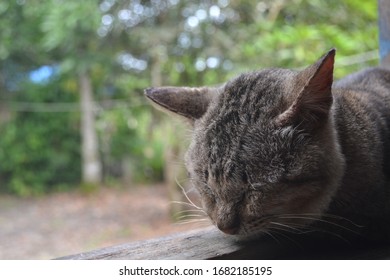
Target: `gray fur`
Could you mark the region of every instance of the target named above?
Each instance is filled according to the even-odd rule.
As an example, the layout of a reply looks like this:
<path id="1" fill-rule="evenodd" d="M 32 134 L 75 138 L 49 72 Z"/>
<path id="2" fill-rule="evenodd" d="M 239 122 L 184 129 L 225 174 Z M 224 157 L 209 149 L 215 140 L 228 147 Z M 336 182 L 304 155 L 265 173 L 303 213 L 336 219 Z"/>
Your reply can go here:
<path id="1" fill-rule="evenodd" d="M 146 95 L 159 105 L 191 120 L 194 129 L 192 141 L 185 157 L 185 162 L 192 181 L 200 193 L 204 209 L 215 225 L 226 233 L 247 237 L 275 230 L 299 233 L 315 230 L 322 231 L 341 238 L 351 238 L 348 233 L 369 239 L 387 239 L 390 231 L 389 187 L 390 165 L 390 72 L 384 69 L 372 68 L 345 78 L 332 86 L 335 50 L 331 50 L 312 65 L 301 71 L 282 69 L 269 69 L 243 74 L 227 83 L 221 90 L 207 90 L 208 94 L 198 94 L 193 98 L 191 92 L 204 92 L 204 89 L 175 88 L 171 91 L 161 88 L 146 91 Z"/>

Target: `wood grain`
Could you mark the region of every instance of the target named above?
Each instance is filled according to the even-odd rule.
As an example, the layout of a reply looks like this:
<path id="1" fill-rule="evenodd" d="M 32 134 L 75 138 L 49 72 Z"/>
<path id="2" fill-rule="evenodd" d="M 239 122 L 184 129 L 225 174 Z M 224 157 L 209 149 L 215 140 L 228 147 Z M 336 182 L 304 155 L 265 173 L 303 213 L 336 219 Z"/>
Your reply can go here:
<path id="1" fill-rule="evenodd" d="M 63 260 L 137 260 L 178 259 L 182 260 L 199 259 L 390 259 L 390 246 L 353 246 L 349 245 L 343 246 L 330 246 L 325 242 L 322 243 L 318 240 L 310 240 L 310 238 L 301 238 L 297 236 L 286 239 L 275 239 L 271 237 L 266 237 L 250 242 L 240 242 L 231 237 L 220 232 L 212 226 L 201 230 L 191 231 L 181 233 L 154 239 L 115 246 L 69 256 L 57 258 Z"/>

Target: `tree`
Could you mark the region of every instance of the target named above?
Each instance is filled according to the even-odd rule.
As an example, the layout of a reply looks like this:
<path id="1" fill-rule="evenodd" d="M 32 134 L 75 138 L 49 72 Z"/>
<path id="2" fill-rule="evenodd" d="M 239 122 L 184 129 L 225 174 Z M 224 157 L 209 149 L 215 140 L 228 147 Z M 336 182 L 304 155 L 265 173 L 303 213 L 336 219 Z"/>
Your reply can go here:
<path id="1" fill-rule="evenodd" d="M 95 35 L 101 20 L 101 16 L 98 6 L 99 1 L 92 0 L 82 1 L 67 1 L 65 5 L 59 5 L 57 0 L 49 0 L 44 3 L 45 7 L 45 11 L 42 26 L 44 34 L 42 43 L 44 48 L 48 51 L 53 52 L 54 57 L 60 58 L 62 70 L 77 76 L 79 83 L 80 102 L 81 114 L 82 164 L 82 178 L 83 182 L 96 184 L 100 183 L 102 175 L 102 170 L 99 152 L 98 140 L 95 125 L 94 101 L 91 77 L 91 72 L 96 62 L 102 60 L 99 38 Z M 84 17 L 88 14 L 88 20 Z"/>
<path id="2" fill-rule="evenodd" d="M 207 85 L 223 83 L 230 77 L 244 71 L 270 67 L 299 67 L 309 64 L 330 47 L 336 47 L 338 51 L 336 62 L 336 78 L 360 68 L 378 63 L 373 54 L 378 46 L 377 40 L 376 1 L 335 0 L 323 1 L 297 0 L 258 1 L 242 0 L 195 1 L 183 0 L 88 0 L 84 1 L 38 0 L 23 1 L 4 1 L 0 3 L 0 95 L 3 99 L 13 100 L 21 82 L 27 80 L 30 72 L 44 65 L 58 69 L 58 78 L 52 83 L 62 83 L 65 79 L 70 86 L 65 91 L 76 92 L 82 113 L 80 117 L 80 133 L 83 137 L 84 181 L 100 182 L 102 160 L 107 172 L 107 158 L 113 161 L 124 161 L 129 158 L 138 171 L 154 169 L 155 173 L 146 171 L 144 178 L 153 174 L 161 175 L 162 160 L 157 158 L 163 151 L 162 142 L 170 143 L 172 150 L 180 151 L 176 145 L 182 145 L 181 135 L 170 138 L 164 134 L 169 123 L 147 107 L 132 108 L 143 102 L 142 89 L 154 85 Z M 113 97 L 126 99 L 119 110 L 106 110 L 103 105 L 97 112 L 95 105 Z M 3 123 L 15 121 L 18 114 L 3 114 L 4 107 L 1 111 Z M 352 63 L 350 59 L 342 57 L 358 54 L 354 60 L 364 61 L 359 64 Z M 99 149 L 98 135 L 105 146 Z M 96 125 L 100 134 L 96 135 Z"/>
<path id="3" fill-rule="evenodd" d="M 76 186 L 80 180 L 80 136 L 77 128 L 78 118 L 73 112 L 51 111 L 46 111 L 44 106 L 32 107 L 27 104 L 44 104 L 77 102 L 78 98 L 74 93 L 67 91 L 63 84 L 65 79 L 57 77 L 43 83 L 36 83 L 25 81 L 19 85 L 21 91 L 13 92 L 13 101 L 21 103 L 7 103 L 11 110 L 18 110 L 12 114 L 12 118 L 0 126 L 0 191 L 24 196 L 42 194 L 51 191 Z M 20 104 L 16 108 L 15 104 Z M 42 111 L 35 109 L 43 109 Z"/>

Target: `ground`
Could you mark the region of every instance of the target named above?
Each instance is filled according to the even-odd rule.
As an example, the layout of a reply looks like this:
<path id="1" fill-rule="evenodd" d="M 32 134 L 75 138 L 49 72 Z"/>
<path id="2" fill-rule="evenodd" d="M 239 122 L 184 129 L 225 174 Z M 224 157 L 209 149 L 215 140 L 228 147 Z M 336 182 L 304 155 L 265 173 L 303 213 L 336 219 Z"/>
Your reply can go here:
<path id="1" fill-rule="evenodd" d="M 192 223 L 179 225 L 172 220 L 169 214 L 170 205 L 166 189 L 162 184 L 150 187 L 135 187 L 127 189 L 109 188 L 103 188 L 91 194 L 83 194 L 79 192 L 59 193 L 37 198 L 18 198 L 7 196 L 0 196 L 0 259 L 50 259 L 100 248 L 169 234 L 175 232 L 196 228 L 203 225 Z"/>

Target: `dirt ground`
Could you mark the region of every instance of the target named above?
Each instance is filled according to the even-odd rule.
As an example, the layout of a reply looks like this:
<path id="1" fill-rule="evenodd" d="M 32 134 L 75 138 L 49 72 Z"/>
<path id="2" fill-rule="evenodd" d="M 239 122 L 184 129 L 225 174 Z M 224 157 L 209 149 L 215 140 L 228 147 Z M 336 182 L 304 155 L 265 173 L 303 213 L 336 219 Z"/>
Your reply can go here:
<path id="1" fill-rule="evenodd" d="M 36 198 L 18 198 L 7 196 L 0 196 L 0 259 L 50 259 L 100 248 L 169 234 L 175 232 L 202 227 L 202 225 L 194 223 L 179 225 L 173 222 L 169 215 L 170 204 L 165 186 L 157 185 L 152 187 L 140 187 L 125 189 L 103 188 L 96 192 L 88 195 L 77 192 L 52 194 L 44 197 Z"/>

